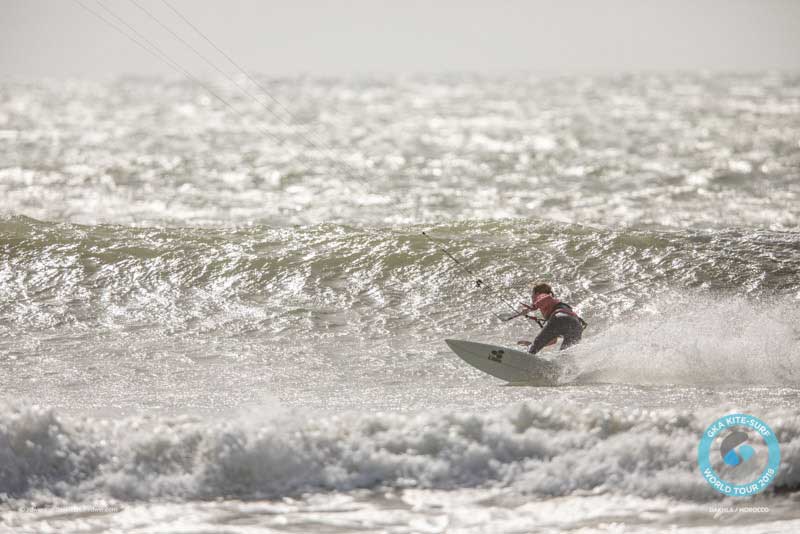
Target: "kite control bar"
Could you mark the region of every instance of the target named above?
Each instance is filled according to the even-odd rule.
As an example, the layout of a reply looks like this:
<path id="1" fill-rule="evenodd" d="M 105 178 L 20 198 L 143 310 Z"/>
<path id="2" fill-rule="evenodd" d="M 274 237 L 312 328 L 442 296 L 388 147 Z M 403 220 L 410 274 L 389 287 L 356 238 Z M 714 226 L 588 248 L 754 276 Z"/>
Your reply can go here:
<path id="1" fill-rule="evenodd" d="M 514 310 L 514 314 L 505 316 L 494 314 L 499 320 L 507 321 L 517 317 L 523 316 L 535 321 L 543 329 L 543 324 L 541 320 L 534 316 L 528 315 L 527 311 L 532 310 L 530 306 L 523 304 L 527 310 L 519 312 L 515 306 L 510 302 L 502 297 L 472 271 L 462 263 L 445 248 L 432 238 L 430 235 L 423 231 L 422 235 L 432 242 L 434 246 L 454 262 L 464 274 L 474 279 L 476 286 L 486 290 L 499 302 L 501 302 Z"/>

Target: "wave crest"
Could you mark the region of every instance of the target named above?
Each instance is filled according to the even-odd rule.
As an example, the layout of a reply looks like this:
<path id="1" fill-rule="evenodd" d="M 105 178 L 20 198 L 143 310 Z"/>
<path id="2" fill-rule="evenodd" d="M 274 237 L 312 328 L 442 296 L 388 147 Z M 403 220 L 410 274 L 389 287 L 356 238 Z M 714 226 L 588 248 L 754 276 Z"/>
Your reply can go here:
<path id="1" fill-rule="evenodd" d="M 273 498 L 311 492 L 412 487 L 438 489 L 477 487 L 508 487 L 535 496 L 558 496 L 586 492 L 608 492 L 704 501 L 718 498 L 697 472 L 696 455 L 698 441 L 707 424 L 730 410 L 723 408 L 701 410 L 697 413 L 671 410 L 613 410 L 527 403 L 490 413 L 363 414 L 349 413 L 327 418 L 305 419 L 301 413 L 285 414 L 272 420 L 235 419 L 224 422 L 209 422 L 189 417 L 67 421 L 48 410 L 33 408 L 8 408 L 0 418 L 0 454 L 3 459 L 3 491 L 14 498 L 47 502 L 56 499 L 80 500 L 101 497 L 121 500 L 245 498 Z M 775 409 L 759 415 L 771 424 L 781 444 L 783 462 L 772 491 L 796 490 L 800 485 L 800 416 L 795 412 Z"/>
<path id="2" fill-rule="evenodd" d="M 379 335 L 387 328 L 418 328 L 420 324 L 452 330 L 454 324 L 477 329 L 493 311 L 508 311 L 473 286 L 421 233 L 422 227 L 359 228 L 337 225 L 288 228 L 252 227 L 238 229 L 93 227 L 38 222 L 21 216 L 0 220 L 0 247 L 7 261 L 0 263 L 0 317 L 18 333 L 31 329 L 61 327 L 122 328 L 175 332 L 263 331 L 294 336 L 346 324 L 348 333 Z M 667 291 L 691 291 L 695 295 L 727 293 L 746 294 L 751 297 L 800 294 L 800 285 L 794 267 L 800 260 L 795 234 L 778 232 L 671 232 L 597 229 L 586 226 L 524 221 L 464 221 L 432 230 L 455 255 L 510 301 L 524 297 L 532 279 L 551 279 L 561 297 L 577 305 L 591 323 L 614 320 Z"/>

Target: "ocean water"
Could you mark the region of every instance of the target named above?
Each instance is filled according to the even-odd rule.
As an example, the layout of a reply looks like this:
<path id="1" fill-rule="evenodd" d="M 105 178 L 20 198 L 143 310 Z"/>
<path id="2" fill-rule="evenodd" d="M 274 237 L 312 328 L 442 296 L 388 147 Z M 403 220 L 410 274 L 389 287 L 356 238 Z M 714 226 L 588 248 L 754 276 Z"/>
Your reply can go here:
<path id="1" fill-rule="evenodd" d="M 800 75 L 783 73 L 729 74 L 677 73 L 592 77 L 442 75 L 348 79 L 293 78 L 260 80 L 283 105 L 265 108 L 225 84 L 214 82 L 234 111 L 187 82 L 133 78 L 104 82 L 46 80 L 0 83 L 0 532 L 275 533 L 326 532 L 797 532 L 800 528 Z M 421 232 L 425 231 L 510 302 L 526 299 L 531 282 L 544 279 L 590 323 L 583 343 L 565 353 L 545 353 L 568 364 L 558 387 L 509 386 L 464 364 L 442 341 L 451 337 L 508 345 L 536 335 L 536 326 L 521 321 L 500 322 L 494 314 L 510 311 L 461 271 Z M 780 444 L 781 462 L 774 484 L 754 498 L 726 498 L 709 488 L 697 466 L 697 445 L 711 422 L 734 411 L 755 415 L 772 427 Z"/>

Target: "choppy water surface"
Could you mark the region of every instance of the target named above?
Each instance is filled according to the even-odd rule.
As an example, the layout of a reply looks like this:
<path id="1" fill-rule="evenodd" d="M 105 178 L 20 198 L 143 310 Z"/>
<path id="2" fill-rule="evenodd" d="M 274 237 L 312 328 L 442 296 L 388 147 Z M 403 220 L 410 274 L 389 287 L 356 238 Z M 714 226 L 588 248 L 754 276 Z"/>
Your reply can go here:
<path id="1" fill-rule="evenodd" d="M 263 81 L 293 114 L 276 109 L 282 120 L 222 87 L 242 117 L 188 84 L 136 79 L 113 82 L 3 82 L 0 89 L 0 387 L 5 403 L 0 416 L 0 493 L 4 493 L 4 527 L 16 532 L 118 530 L 148 532 L 225 529 L 238 532 L 352 531 L 441 532 L 599 530 L 684 528 L 699 532 L 742 527 L 791 532 L 799 529 L 800 403 L 800 77 L 787 74 L 681 75 L 563 78 L 454 76 L 351 80 L 285 79 Z M 498 321 L 492 312 L 509 311 L 480 291 L 423 235 L 425 229 L 511 302 L 524 298 L 531 280 L 546 279 L 591 323 L 584 343 L 566 355 L 572 369 L 558 388 L 509 387 L 462 364 L 441 341 L 449 336 L 506 344 L 535 335 L 535 325 Z M 733 410 L 753 413 L 774 426 L 782 447 L 782 466 L 775 486 L 747 505 L 770 507 L 770 513 L 719 513 L 711 508 L 743 504 L 712 493 L 696 469 L 696 446 L 706 425 Z M 113 512 L 69 512 L 75 506 L 116 506 Z"/>
<path id="2" fill-rule="evenodd" d="M 531 217 L 581 223 L 724 227 L 734 225 L 796 229 L 799 211 L 800 85 L 797 75 L 755 75 L 685 75 L 602 78 L 486 78 L 467 76 L 350 81 L 291 79 L 263 82 L 292 114 L 270 102 L 272 114 L 234 88 L 219 91 L 236 106 L 237 114 L 193 85 L 130 79 L 103 85 L 81 82 L 5 83 L 0 111 L 1 209 L 41 219 L 90 223 L 224 225 L 236 224 L 399 223 L 478 218 Z"/>

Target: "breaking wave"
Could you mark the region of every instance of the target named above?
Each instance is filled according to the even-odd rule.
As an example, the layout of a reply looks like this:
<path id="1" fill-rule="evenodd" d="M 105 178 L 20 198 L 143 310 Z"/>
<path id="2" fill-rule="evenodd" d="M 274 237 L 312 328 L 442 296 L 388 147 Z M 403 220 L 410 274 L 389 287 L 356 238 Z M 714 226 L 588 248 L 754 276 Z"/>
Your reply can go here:
<path id="1" fill-rule="evenodd" d="M 409 487 L 440 489 L 479 487 L 510 487 L 532 496 L 561 496 L 584 492 L 606 492 L 702 501 L 718 498 L 696 470 L 697 441 L 707 425 L 727 409 L 704 409 L 696 413 L 676 410 L 610 410 L 528 403 L 492 413 L 342 414 L 325 419 L 296 413 L 279 415 L 272 419 L 243 417 L 222 422 L 183 417 L 174 418 L 68 419 L 41 407 L 7 407 L 0 418 L 0 488 L 12 500 L 30 500 L 41 504 L 60 500 L 77 501 L 92 498 L 110 498 L 125 501 L 159 499 L 272 498 L 315 492 Z M 777 481 L 769 491 L 796 491 L 800 486 L 800 415 L 795 411 L 774 409 L 759 416 L 771 422 L 781 444 L 782 462 Z"/>
<path id="2" fill-rule="evenodd" d="M 235 229 L 174 228 L 140 228 L 47 223 L 17 216 L 0 220 L 0 318 L 12 331 L 67 326 L 155 328 L 171 332 L 264 329 L 276 333 L 290 328 L 318 329 L 332 309 L 352 310 L 351 327 L 364 328 L 364 318 L 392 319 L 401 328 L 411 327 L 403 318 L 438 318 L 446 307 L 453 323 L 477 329 L 492 311 L 507 311 L 475 288 L 433 244 L 420 235 L 424 227 L 362 228 L 340 225 L 282 228 L 258 226 Z M 610 322 L 648 306 L 666 293 L 683 294 L 684 308 L 689 312 L 727 295 L 745 296 L 753 301 L 800 297 L 800 282 L 796 268 L 800 258 L 797 233 L 759 230 L 702 231 L 613 230 L 547 222 L 510 220 L 497 222 L 465 221 L 428 229 L 460 259 L 510 300 L 524 297 L 531 279 L 551 279 L 562 297 L 578 305 L 589 321 Z M 287 326 L 286 315 L 303 318 Z"/>

